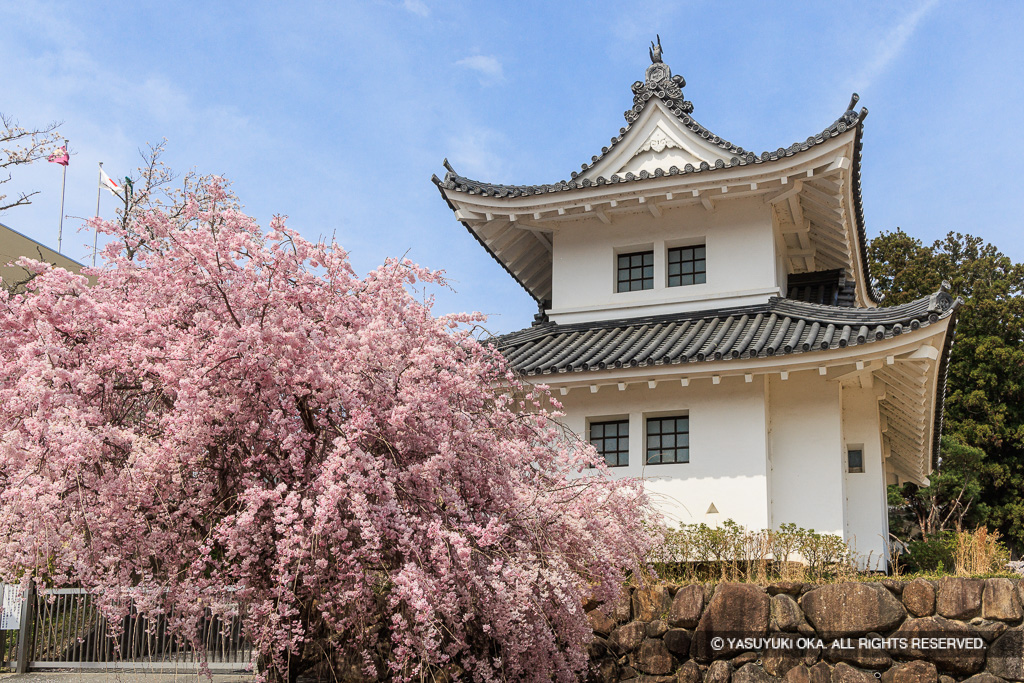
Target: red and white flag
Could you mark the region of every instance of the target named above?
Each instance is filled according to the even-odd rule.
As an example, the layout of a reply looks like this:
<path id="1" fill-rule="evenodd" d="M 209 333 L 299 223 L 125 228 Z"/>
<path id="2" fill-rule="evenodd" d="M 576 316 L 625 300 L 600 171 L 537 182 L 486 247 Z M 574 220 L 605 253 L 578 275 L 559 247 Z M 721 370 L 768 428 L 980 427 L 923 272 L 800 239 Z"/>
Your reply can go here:
<path id="1" fill-rule="evenodd" d="M 54 150 L 48 157 L 48 161 L 52 163 L 56 163 L 67 167 L 69 163 L 69 155 L 66 147 L 62 146 Z"/>
<path id="2" fill-rule="evenodd" d="M 101 167 L 100 169 L 100 174 L 99 187 L 102 189 L 107 189 L 114 195 L 120 198 L 122 197 L 122 190 L 116 181 L 109 177 Z"/>

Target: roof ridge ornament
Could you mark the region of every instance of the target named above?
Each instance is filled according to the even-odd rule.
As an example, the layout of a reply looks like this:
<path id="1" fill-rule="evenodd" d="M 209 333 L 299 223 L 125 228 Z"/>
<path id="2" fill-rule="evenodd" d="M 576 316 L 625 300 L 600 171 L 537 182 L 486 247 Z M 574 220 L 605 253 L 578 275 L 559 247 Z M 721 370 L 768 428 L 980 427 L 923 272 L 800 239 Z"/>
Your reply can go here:
<path id="1" fill-rule="evenodd" d="M 954 299 L 950 292 L 950 283 L 944 279 L 941 283 L 939 291 L 933 294 L 929 298 L 928 311 L 934 314 L 939 314 L 951 308 L 954 304 Z"/>
<path id="2" fill-rule="evenodd" d="M 649 53 L 652 64 L 663 63 L 662 56 L 662 47 L 660 41 L 660 35 L 656 33 L 657 41 L 657 45 L 652 40 Z"/>
<path id="3" fill-rule="evenodd" d="M 636 81 L 631 88 L 634 94 L 634 106 L 623 114 L 630 125 L 635 122 L 647 101 L 656 96 L 678 117 L 693 112 L 693 104 L 683 99 L 682 88 L 686 86 L 685 79 L 679 75 L 673 76 L 670 68 L 662 59 L 663 51 L 658 34 L 656 44 L 652 41 L 649 53 L 652 63 L 645 71 L 645 81 Z"/>

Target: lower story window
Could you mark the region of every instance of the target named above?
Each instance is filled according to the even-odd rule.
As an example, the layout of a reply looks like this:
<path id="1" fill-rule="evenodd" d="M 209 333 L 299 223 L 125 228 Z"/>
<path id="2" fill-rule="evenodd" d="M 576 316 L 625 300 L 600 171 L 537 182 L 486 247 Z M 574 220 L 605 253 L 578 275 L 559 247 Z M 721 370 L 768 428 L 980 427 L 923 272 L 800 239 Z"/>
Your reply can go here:
<path id="1" fill-rule="evenodd" d="M 689 425 L 688 416 L 672 416 L 674 417 L 648 418 L 647 424 L 646 464 L 650 465 L 680 463 L 689 463 Z"/>
<path id="2" fill-rule="evenodd" d="M 848 451 L 848 473 L 864 473 L 863 450 L 859 448 L 850 448 Z"/>
<path id="3" fill-rule="evenodd" d="M 628 420 L 616 420 L 618 421 L 594 422 L 590 423 L 590 442 L 605 459 L 608 467 L 619 467 L 628 465 L 628 437 L 629 425 Z"/>

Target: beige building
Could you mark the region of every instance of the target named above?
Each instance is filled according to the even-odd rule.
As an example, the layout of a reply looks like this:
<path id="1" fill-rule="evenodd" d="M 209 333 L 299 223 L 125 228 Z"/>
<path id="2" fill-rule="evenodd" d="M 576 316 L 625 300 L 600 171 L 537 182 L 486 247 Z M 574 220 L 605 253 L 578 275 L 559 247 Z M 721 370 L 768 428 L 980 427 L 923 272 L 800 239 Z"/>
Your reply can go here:
<path id="1" fill-rule="evenodd" d="M 23 256 L 51 263 L 71 271 L 78 272 L 83 265 L 24 235 L 7 226 L 0 223 L 0 275 L 3 285 L 25 281 L 29 275 L 27 270 L 18 266 L 8 265 Z"/>

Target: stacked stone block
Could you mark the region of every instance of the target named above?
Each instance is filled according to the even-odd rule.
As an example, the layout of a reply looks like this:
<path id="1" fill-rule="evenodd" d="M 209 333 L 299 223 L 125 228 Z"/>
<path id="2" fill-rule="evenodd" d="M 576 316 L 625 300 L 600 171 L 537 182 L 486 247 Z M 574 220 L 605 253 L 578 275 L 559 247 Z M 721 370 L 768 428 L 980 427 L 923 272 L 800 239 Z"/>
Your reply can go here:
<path id="1" fill-rule="evenodd" d="M 737 583 L 673 585 L 663 584 L 633 588 L 614 605 L 589 605 L 588 615 L 596 636 L 591 646 L 594 681 L 648 683 L 879 683 L 995 683 L 1024 680 L 1024 583 L 1006 578 L 974 579 L 948 577 L 937 580 L 858 582 L 816 585 L 784 580 L 767 586 Z M 943 647 L 941 643 L 977 643 L 975 647 Z"/>

